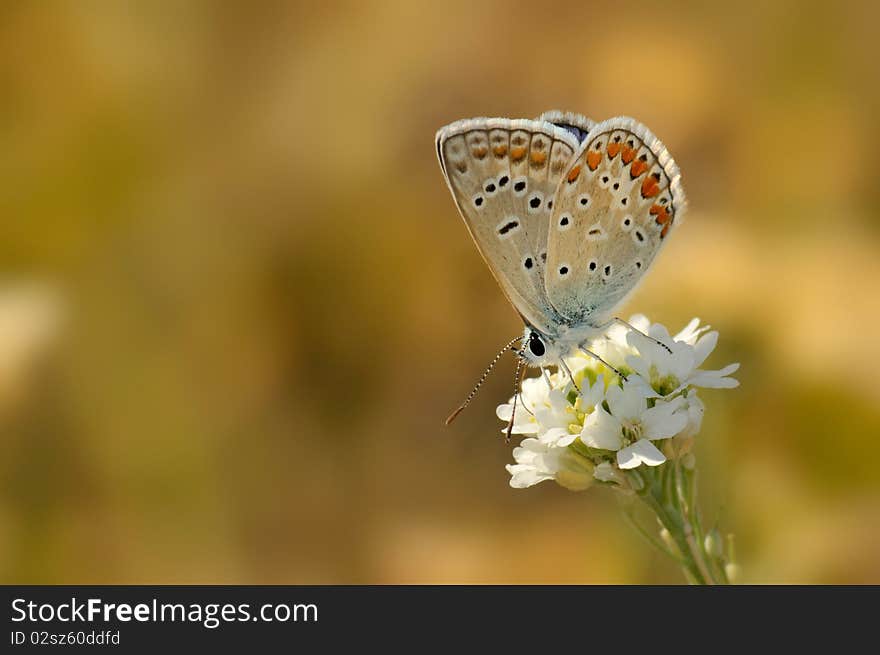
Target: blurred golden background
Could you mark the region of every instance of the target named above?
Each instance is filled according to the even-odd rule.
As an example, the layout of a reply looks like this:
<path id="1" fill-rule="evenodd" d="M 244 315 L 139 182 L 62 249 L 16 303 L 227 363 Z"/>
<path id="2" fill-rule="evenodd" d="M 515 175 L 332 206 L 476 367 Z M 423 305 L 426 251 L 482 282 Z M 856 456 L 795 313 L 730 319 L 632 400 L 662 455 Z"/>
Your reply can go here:
<path id="1" fill-rule="evenodd" d="M 555 107 L 600 118 L 635 115 L 663 139 L 681 166 L 691 206 L 687 220 L 622 314 L 642 312 L 676 330 L 695 314 L 721 331 L 721 345 L 707 365 L 742 361 L 740 390 L 701 394 L 709 406 L 698 446 L 706 519 L 736 533 L 744 582 L 880 583 L 880 340 L 880 193 L 875 171 L 880 105 L 877 3 L 766 2 L 737 4 L 581 2 L 559 7 L 509 0 L 493 2 L 71 2 L 5 2 L 0 10 L 0 142 L 3 284 L 0 293 L 0 583 L 652 583 L 681 581 L 677 568 L 649 550 L 621 518 L 613 496 L 597 489 L 575 495 L 549 482 L 523 492 L 508 488 L 510 454 L 493 409 L 510 395 L 513 363 L 508 359 L 453 428 L 441 427 L 498 347 L 522 329 L 470 242 L 435 161 L 433 132 L 454 119 L 482 115 L 530 117 Z"/>

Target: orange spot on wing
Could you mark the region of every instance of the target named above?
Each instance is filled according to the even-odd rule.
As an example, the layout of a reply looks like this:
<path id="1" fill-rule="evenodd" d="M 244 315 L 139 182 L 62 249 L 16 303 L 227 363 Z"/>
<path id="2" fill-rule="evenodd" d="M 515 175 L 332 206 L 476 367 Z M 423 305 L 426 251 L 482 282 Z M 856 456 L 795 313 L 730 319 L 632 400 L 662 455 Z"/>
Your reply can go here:
<path id="1" fill-rule="evenodd" d="M 621 147 L 621 143 L 609 143 L 607 149 L 609 159 L 614 159 L 620 151 Z"/>
<path id="2" fill-rule="evenodd" d="M 623 163 L 628 165 L 635 157 L 636 153 L 635 149 L 631 148 L 627 145 L 623 145 L 622 158 Z"/>
<path id="3" fill-rule="evenodd" d="M 537 166 L 543 165 L 547 158 L 547 154 L 543 152 L 536 151 L 531 153 L 530 157 L 531 163 Z"/>
<path id="4" fill-rule="evenodd" d="M 472 155 L 477 159 L 481 160 L 485 157 L 488 152 L 488 149 L 484 147 L 480 147 L 472 149 Z"/>
<path id="5" fill-rule="evenodd" d="M 643 198 L 648 198 L 656 196 L 660 190 L 658 182 L 654 176 L 648 176 L 643 182 L 641 186 L 641 194 Z"/>
<path id="6" fill-rule="evenodd" d="M 632 164 L 630 171 L 632 180 L 636 178 L 643 174 L 648 168 L 648 164 L 646 162 L 639 160 L 635 160 Z"/>
<path id="7" fill-rule="evenodd" d="M 659 225 L 663 225 L 670 221 L 671 217 L 666 208 L 661 205 L 657 204 L 653 204 L 648 212 L 652 215 L 656 215 L 655 221 Z"/>
<path id="8" fill-rule="evenodd" d="M 493 148 L 493 151 L 496 157 L 500 158 L 504 156 L 507 152 L 507 145 L 498 145 Z"/>
<path id="9" fill-rule="evenodd" d="M 581 169 L 581 165 L 576 165 L 578 166 L 573 167 L 569 173 L 567 177 L 567 181 L 570 185 L 575 182 L 579 176 Z"/>
<path id="10" fill-rule="evenodd" d="M 587 154 L 587 162 L 588 166 L 591 171 L 595 171 L 597 168 L 601 160 L 601 153 L 596 151 L 591 150 Z"/>
<path id="11" fill-rule="evenodd" d="M 510 156 L 513 161 L 520 161 L 525 157 L 526 153 L 526 147 L 518 147 L 511 149 Z"/>
<path id="12" fill-rule="evenodd" d="M 665 238 L 671 226 L 671 222 L 670 224 L 665 225 L 661 231 L 660 236 L 661 238 Z"/>

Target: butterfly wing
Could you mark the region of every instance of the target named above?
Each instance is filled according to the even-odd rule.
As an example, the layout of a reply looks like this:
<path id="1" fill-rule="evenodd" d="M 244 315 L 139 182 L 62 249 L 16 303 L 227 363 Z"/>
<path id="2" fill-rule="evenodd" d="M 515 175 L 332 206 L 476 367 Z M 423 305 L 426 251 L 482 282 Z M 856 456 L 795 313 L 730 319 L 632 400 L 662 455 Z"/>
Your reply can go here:
<path id="1" fill-rule="evenodd" d="M 552 110 L 543 113 L 536 120 L 549 122 L 568 131 L 577 138 L 579 143 L 582 143 L 589 133 L 595 126 L 595 122 L 587 117 L 580 114 L 556 110 Z"/>
<path id="2" fill-rule="evenodd" d="M 514 120 L 499 118 L 479 118 L 454 122 L 437 132 L 436 142 L 441 168 L 461 214 L 480 252 L 511 303 L 526 321 L 546 333 L 560 320 L 548 300 L 544 285 L 544 265 L 547 255 L 547 237 L 553 194 L 579 146 L 579 141 L 570 131 L 546 121 Z"/>
<path id="3" fill-rule="evenodd" d="M 572 325 L 587 323 L 597 326 L 632 291 L 654 260 L 676 220 L 680 219 L 686 204 L 678 169 L 665 147 L 646 127 L 630 118 L 618 117 L 598 124 L 592 129 L 565 173 L 555 195 L 549 230 L 545 282 L 548 298 L 556 310 Z"/>

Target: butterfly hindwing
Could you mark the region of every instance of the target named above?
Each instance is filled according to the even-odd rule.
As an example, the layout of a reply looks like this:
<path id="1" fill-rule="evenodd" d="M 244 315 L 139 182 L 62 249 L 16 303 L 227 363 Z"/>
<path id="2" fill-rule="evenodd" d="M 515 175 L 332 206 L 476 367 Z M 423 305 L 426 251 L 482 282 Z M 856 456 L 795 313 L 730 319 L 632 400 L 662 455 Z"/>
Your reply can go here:
<path id="1" fill-rule="evenodd" d="M 606 317 L 636 285 L 653 261 L 673 225 L 682 216 L 685 202 L 678 169 L 665 147 L 647 128 L 630 118 L 620 117 L 599 123 L 592 129 L 567 169 L 555 193 L 549 229 L 545 282 L 549 302 L 569 324 L 597 323 Z"/>
<path id="2" fill-rule="evenodd" d="M 549 302 L 544 286 L 544 263 L 547 257 L 547 237 L 554 192 L 579 146 L 578 139 L 569 131 L 546 121 L 479 118 L 459 121 L 442 128 L 437 134 L 437 150 L 441 166 L 457 205 L 478 248 L 507 296 L 519 313 L 531 324 L 546 331 L 559 319 Z"/>

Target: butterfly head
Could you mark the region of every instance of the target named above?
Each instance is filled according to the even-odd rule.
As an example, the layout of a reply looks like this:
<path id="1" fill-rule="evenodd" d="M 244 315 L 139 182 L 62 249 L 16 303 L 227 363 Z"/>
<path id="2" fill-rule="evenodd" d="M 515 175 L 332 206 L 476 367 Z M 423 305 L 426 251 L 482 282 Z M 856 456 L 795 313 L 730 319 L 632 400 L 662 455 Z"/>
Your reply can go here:
<path id="1" fill-rule="evenodd" d="M 535 367 L 539 367 L 551 365 L 555 365 L 559 358 L 559 354 L 553 343 L 548 336 L 543 334 L 531 326 L 526 326 L 522 346 L 519 351 L 520 356 L 525 360 L 528 365 Z"/>

